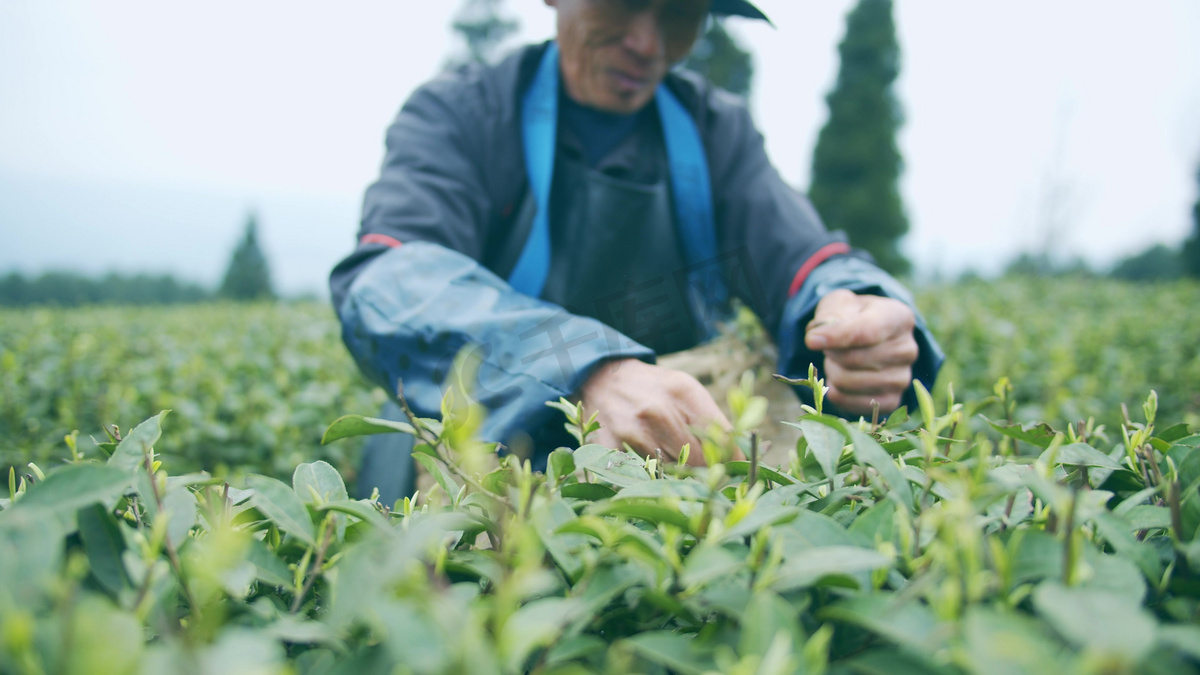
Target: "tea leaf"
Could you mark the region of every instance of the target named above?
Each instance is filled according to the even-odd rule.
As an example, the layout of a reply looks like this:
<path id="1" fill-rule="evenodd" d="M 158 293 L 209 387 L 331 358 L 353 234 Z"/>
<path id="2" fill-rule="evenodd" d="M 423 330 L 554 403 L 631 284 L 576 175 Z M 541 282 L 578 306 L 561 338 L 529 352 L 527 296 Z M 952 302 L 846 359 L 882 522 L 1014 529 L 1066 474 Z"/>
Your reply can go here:
<path id="1" fill-rule="evenodd" d="M 247 478 L 247 485 L 255 491 L 249 502 L 280 529 L 296 537 L 309 546 L 316 546 L 314 527 L 308 510 L 292 488 L 278 480 L 264 476 L 255 475 Z"/>
<path id="2" fill-rule="evenodd" d="M 130 471 L 143 465 L 145 459 L 161 436 L 161 423 L 170 411 L 165 409 L 157 415 L 141 423 L 118 444 L 106 463 L 110 466 Z"/>
<path id="3" fill-rule="evenodd" d="M 827 546 L 805 550 L 788 556 L 778 572 L 778 576 L 771 588 L 781 592 L 818 585 L 823 579 L 833 576 L 852 576 L 889 566 L 892 559 L 873 550 L 851 546 Z"/>
<path id="4" fill-rule="evenodd" d="M 298 496 L 304 501 L 312 500 L 311 496 L 314 492 L 326 502 L 338 502 L 348 500 L 348 493 L 341 477 L 334 468 L 325 461 L 318 461 L 298 465 L 293 473 L 293 488 Z"/>
<path id="5" fill-rule="evenodd" d="M 116 499 L 129 485 L 132 477 L 129 471 L 122 467 L 83 463 L 68 465 L 57 469 L 48 474 L 45 480 L 34 486 L 14 505 L 14 509 L 43 508 L 59 514 L 73 513 L 79 509 L 93 503 Z"/>
<path id="6" fill-rule="evenodd" d="M 808 449 L 816 459 L 826 477 L 833 477 L 837 472 L 838 463 L 845 445 L 845 437 L 836 429 L 826 424 L 810 419 L 806 419 L 799 422 L 799 426 L 808 442 Z"/>
<path id="7" fill-rule="evenodd" d="M 406 433 L 412 435 L 416 434 L 415 429 L 408 423 L 356 415 L 346 415 L 334 421 L 326 430 L 320 442 L 324 445 L 347 438 L 389 433 Z"/>

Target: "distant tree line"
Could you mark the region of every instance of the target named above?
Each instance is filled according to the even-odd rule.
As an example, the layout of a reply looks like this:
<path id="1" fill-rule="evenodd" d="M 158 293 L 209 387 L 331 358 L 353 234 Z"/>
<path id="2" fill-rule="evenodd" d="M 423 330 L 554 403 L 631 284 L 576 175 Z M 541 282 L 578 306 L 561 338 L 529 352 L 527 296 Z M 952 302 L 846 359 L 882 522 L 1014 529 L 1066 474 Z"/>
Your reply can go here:
<path id="1" fill-rule="evenodd" d="M 1188 277 L 1200 279 L 1200 169 L 1197 173 L 1197 200 L 1192 209 L 1192 232 L 1178 248 L 1159 243 L 1119 260 L 1106 274 L 1111 277 L 1129 281 L 1144 282 L 1169 281 Z M 1101 276 L 1101 272 L 1092 269 L 1080 259 L 1074 259 L 1065 263 L 1056 262 L 1046 253 L 1022 253 L 1007 266 L 1005 274 L 1009 276 Z"/>
<path id="2" fill-rule="evenodd" d="M 14 271 L 0 278 L 0 307 L 27 307 L 44 305 L 66 307 L 101 304 L 152 305 L 191 303 L 219 299 L 239 301 L 269 300 L 275 298 L 267 261 L 258 241 L 256 217 L 252 213 L 247 219 L 244 234 L 232 254 L 221 284 L 215 292 L 193 282 L 182 281 L 169 274 L 140 274 L 124 275 L 113 272 L 97 278 L 74 272 L 53 271 L 29 277 Z"/>
<path id="3" fill-rule="evenodd" d="M 170 275 L 152 275 L 146 274 L 124 275 L 112 273 L 96 278 L 72 272 L 54 271 L 34 276 L 27 276 L 14 272 L 0 278 L 0 306 L 19 307 L 46 305 L 69 307 L 93 304 L 153 305 L 197 302 L 210 299 L 212 295 L 210 291 L 197 284 L 181 281 Z"/>

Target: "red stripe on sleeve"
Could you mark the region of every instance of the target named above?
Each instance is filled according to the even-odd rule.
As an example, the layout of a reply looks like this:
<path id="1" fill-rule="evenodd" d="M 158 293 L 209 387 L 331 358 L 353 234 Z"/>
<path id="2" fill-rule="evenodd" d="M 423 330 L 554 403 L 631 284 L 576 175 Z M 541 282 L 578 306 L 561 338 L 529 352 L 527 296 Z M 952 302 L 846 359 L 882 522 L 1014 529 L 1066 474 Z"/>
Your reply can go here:
<path id="1" fill-rule="evenodd" d="M 360 238 L 360 244 L 381 244 L 392 248 L 396 248 L 402 246 L 402 242 L 390 236 L 382 234 L 367 234 Z"/>
<path id="2" fill-rule="evenodd" d="M 801 267 L 795 276 L 790 286 L 788 295 L 789 299 L 797 293 L 813 270 L 823 262 L 836 255 L 850 253 L 850 247 L 846 243 L 836 242 L 824 246 L 811 256 Z"/>

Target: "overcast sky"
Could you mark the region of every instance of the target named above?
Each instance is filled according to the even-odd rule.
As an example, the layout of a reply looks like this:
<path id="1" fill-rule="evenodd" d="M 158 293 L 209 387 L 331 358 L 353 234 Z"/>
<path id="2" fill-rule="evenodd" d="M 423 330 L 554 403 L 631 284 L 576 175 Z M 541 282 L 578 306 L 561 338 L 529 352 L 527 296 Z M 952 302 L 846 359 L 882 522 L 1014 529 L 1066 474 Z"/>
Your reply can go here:
<path id="1" fill-rule="evenodd" d="M 268 254 L 283 290 L 322 292 L 329 268 L 353 246 L 362 190 L 378 172 L 385 127 L 411 90 L 436 73 L 455 46 L 447 25 L 459 1 L 369 0 L 335 4 L 281 0 L 211 0 L 200 4 L 138 0 L 5 0 L 0 3 L 0 269 L 165 270 L 210 284 L 218 279 L 249 208 L 258 211 Z M 1156 242 L 1175 244 L 1186 235 L 1200 157 L 1200 2 L 1193 0 L 1012 0 L 1002 3 L 947 0 L 897 0 L 897 19 L 904 58 L 898 93 L 908 117 L 900 141 L 908 166 L 901 185 L 913 227 L 905 247 L 923 271 L 996 270 L 1018 251 L 1041 246 L 1050 232 L 1055 249 L 1102 265 Z M 775 164 L 788 181 L 805 188 L 812 148 L 826 113 L 823 99 L 837 73 L 836 47 L 852 0 L 759 0 L 778 28 L 735 19 L 728 23 L 757 57 L 752 107 Z M 513 44 L 551 37 L 554 13 L 539 0 L 508 1 L 523 29 Z"/>

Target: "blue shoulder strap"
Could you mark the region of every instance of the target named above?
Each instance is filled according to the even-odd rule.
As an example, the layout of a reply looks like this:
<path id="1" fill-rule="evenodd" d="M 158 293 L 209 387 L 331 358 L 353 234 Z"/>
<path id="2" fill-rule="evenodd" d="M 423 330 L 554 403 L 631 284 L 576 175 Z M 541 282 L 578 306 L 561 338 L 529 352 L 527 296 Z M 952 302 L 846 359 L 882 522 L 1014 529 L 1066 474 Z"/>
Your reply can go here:
<path id="1" fill-rule="evenodd" d="M 708 163 L 699 132 L 692 117 L 664 84 L 656 90 L 656 101 L 668 153 L 674 209 L 689 269 L 689 284 L 711 308 L 722 306 L 728 296 L 716 260 L 716 238 Z M 522 293 L 536 297 L 541 295 L 550 268 L 549 204 L 556 146 L 559 76 L 559 50 L 556 42 L 550 42 L 532 84 L 524 97 L 522 110 L 523 138 L 527 172 L 537 209 L 531 232 L 509 280 L 510 285 Z"/>
<path id="2" fill-rule="evenodd" d="M 528 178 L 537 208 L 531 230 L 522 252 L 508 280 L 511 286 L 520 292 L 533 297 L 541 295 L 550 267 L 549 203 L 556 147 L 559 85 L 558 58 L 559 50 L 556 42 L 550 42 L 531 87 L 524 97 L 522 109 L 523 143 Z"/>

